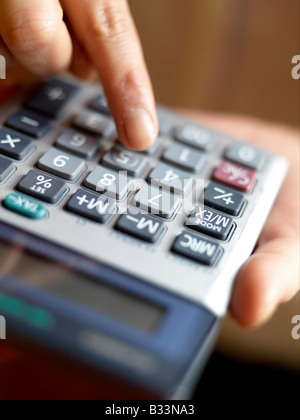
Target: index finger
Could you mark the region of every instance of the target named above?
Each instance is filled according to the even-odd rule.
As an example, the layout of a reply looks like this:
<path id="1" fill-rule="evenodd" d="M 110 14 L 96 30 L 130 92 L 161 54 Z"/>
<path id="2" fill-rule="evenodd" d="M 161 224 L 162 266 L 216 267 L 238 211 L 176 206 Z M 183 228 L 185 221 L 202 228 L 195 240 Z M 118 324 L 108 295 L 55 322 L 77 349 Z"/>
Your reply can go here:
<path id="1" fill-rule="evenodd" d="M 144 150 L 150 147 L 157 138 L 158 128 L 155 104 L 151 85 L 145 63 L 139 39 L 126 1 L 122 0 L 62 0 L 61 2 L 76 35 L 80 42 L 84 47 L 97 70 L 103 84 L 110 108 L 116 124 L 120 139 L 125 146 L 137 150 Z"/>

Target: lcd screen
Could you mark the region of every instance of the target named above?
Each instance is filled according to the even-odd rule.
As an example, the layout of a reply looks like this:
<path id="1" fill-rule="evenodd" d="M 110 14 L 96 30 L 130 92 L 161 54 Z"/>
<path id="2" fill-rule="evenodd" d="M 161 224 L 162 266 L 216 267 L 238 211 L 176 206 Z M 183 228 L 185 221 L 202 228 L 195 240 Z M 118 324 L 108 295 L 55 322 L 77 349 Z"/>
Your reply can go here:
<path id="1" fill-rule="evenodd" d="M 85 307 L 91 310 L 102 314 L 121 322 L 149 333 L 155 331 L 160 324 L 167 310 L 151 302 L 124 291 L 103 281 L 100 270 L 100 278 L 87 275 L 69 268 L 60 263 L 56 262 L 34 254 L 17 245 L 10 245 L 0 241 L 0 278 L 7 275 L 26 283 L 29 285 Z"/>

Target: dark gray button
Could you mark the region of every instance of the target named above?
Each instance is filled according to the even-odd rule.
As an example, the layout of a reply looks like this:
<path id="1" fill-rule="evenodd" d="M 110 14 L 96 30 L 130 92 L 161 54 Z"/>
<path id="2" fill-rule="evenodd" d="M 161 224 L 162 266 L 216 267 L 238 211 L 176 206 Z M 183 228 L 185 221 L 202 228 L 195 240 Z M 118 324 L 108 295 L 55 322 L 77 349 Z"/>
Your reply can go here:
<path id="1" fill-rule="evenodd" d="M 11 160 L 1 157 L 0 158 L 0 183 L 2 183 L 6 181 L 14 172 L 15 170 L 15 166 Z"/>
<path id="2" fill-rule="evenodd" d="M 165 224 L 162 222 L 151 217 L 147 215 L 140 214 L 128 213 L 120 218 L 116 226 L 117 229 L 132 236 L 136 237 L 150 243 L 156 243 L 161 237 L 166 230 Z"/>
<path id="3" fill-rule="evenodd" d="M 31 170 L 22 180 L 17 187 L 18 190 L 28 195 L 32 196 L 48 203 L 55 204 L 67 193 L 68 189 L 65 183 L 59 180 L 54 179 L 50 177 L 35 170 Z"/>
<path id="4" fill-rule="evenodd" d="M 213 132 L 198 125 L 188 123 L 190 124 L 184 124 L 179 126 L 175 128 L 174 133 L 174 138 L 179 141 L 202 150 L 206 151 L 210 151 L 214 149 L 216 143 Z"/>
<path id="5" fill-rule="evenodd" d="M 79 91 L 79 87 L 75 85 L 70 83 L 64 82 L 58 79 L 52 79 L 46 83 L 26 102 L 26 106 L 40 113 L 43 113 L 51 118 L 55 118 L 59 117 L 64 110 L 71 101 L 75 95 Z"/>
<path id="6" fill-rule="evenodd" d="M 0 128 L 0 153 L 5 155 L 16 160 L 21 161 L 25 159 L 32 153 L 35 148 L 32 141 L 24 136 L 20 134 L 4 128 Z"/>
<path id="7" fill-rule="evenodd" d="M 161 150 L 163 145 L 161 140 L 159 137 L 156 142 L 155 142 L 153 146 L 146 150 L 141 152 L 136 152 L 134 153 L 144 155 L 151 156 L 156 156 L 160 150 Z M 127 151 L 128 151 L 128 149 L 124 147 L 120 141 L 121 140 L 117 140 L 116 146 L 122 148 Z"/>
<path id="8" fill-rule="evenodd" d="M 70 128 L 63 133 L 58 139 L 56 145 L 57 146 L 74 154 L 84 159 L 90 159 L 94 157 L 98 150 L 100 146 L 98 141 L 93 137 L 74 129 Z"/>
<path id="9" fill-rule="evenodd" d="M 176 165 L 188 171 L 195 173 L 199 173 L 204 165 L 205 160 L 203 154 L 199 152 L 194 149 L 177 144 L 173 144 L 164 154 L 163 159 L 168 162 Z"/>
<path id="10" fill-rule="evenodd" d="M 94 134 L 105 137 L 109 136 L 113 133 L 114 129 L 114 124 L 111 118 L 95 112 L 88 110 L 83 110 L 74 121 L 74 125 L 80 128 L 88 131 Z"/>
<path id="11" fill-rule="evenodd" d="M 193 181 L 190 174 L 181 170 L 162 163 L 161 163 L 150 173 L 149 177 L 149 181 L 152 185 L 156 186 L 160 186 L 172 193 L 183 195 L 187 194 L 191 190 L 193 183 Z"/>
<path id="12" fill-rule="evenodd" d="M 122 200 L 127 197 L 129 192 L 131 188 L 131 181 L 126 175 L 121 172 L 117 172 L 111 169 L 105 168 L 98 165 L 89 175 L 84 182 L 85 186 L 90 189 L 100 193 L 104 193 L 110 197 L 118 200 Z"/>
<path id="13" fill-rule="evenodd" d="M 244 201 L 244 196 L 234 190 L 220 184 L 215 183 L 211 183 L 205 191 L 204 196 L 204 200 L 205 204 L 209 206 L 217 209 L 226 213 L 236 216 L 238 215 L 243 205 Z"/>
<path id="14" fill-rule="evenodd" d="M 102 114 L 110 115 L 110 111 L 106 97 L 104 94 L 101 94 L 93 100 L 92 101 L 89 106 L 89 107 L 97 112 L 104 113 Z"/>
<path id="15" fill-rule="evenodd" d="M 29 136 L 33 137 L 39 140 L 46 136 L 51 129 L 50 120 L 45 117 L 33 112 L 25 110 L 20 110 L 14 115 L 9 119 L 6 125 Z"/>
<path id="16" fill-rule="evenodd" d="M 186 222 L 186 226 L 189 228 L 208 235 L 216 238 L 222 240 L 226 240 L 231 230 L 234 223 L 231 218 L 216 212 L 209 208 L 205 207 L 198 206 L 193 213 Z"/>
<path id="17" fill-rule="evenodd" d="M 143 156 L 137 153 L 132 152 L 123 148 L 124 147 L 119 147 L 115 146 L 113 149 L 104 155 L 102 161 L 104 165 L 114 168 L 119 170 L 126 171 L 129 175 L 137 177 L 141 176 L 144 172 L 146 168 L 147 164 L 147 159 Z"/>
<path id="18" fill-rule="evenodd" d="M 158 215 L 166 219 L 171 219 L 178 210 L 181 204 L 181 200 L 177 197 L 164 191 L 161 189 L 147 185 L 144 185 L 136 195 L 134 198 L 134 202 L 135 206 L 144 211 L 149 213 L 153 215 Z"/>
<path id="19" fill-rule="evenodd" d="M 215 264 L 216 261 L 222 252 L 222 248 L 216 243 L 199 236 L 186 231 L 184 231 L 177 239 L 173 247 L 173 251 L 178 254 L 179 254 L 203 264 L 211 266 Z"/>
<path id="20" fill-rule="evenodd" d="M 160 135 L 164 136 L 168 136 L 170 135 L 172 131 L 174 126 L 173 121 L 163 110 L 159 109 L 157 109 L 157 113 L 159 126 L 159 131 Z"/>
<path id="21" fill-rule="evenodd" d="M 260 150 L 250 145 L 246 145 L 240 144 L 242 145 L 236 145 L 231 147 L 226 151 L 225 156 L 228 159 L 239 164 L 241 164 L 251 169 L 259 171 L 262 169 L 265 159 L 265 154 Z"/>
<path id="22" fill-rule="evenodd" d="M 69 181 L 74 181 L 78 179 L 82 175 L 86 168 L 85 163 L 82 159 L 80 159 L 58 149 L 52 148 L 39 160 L 38 165 L 39 168 L 45 171 Z"/>
<path id="23" fill-rule="evenodd" d="M 75 195 L 70 199 L 67 205 L 67 210 L 71 212 L 99 223 L 105 223 L 111 219 L 111 217 L 117 213 L 117 208 L 114 202 L 108 198 L 87 192 L 81 189 L 79 189 Z"/>

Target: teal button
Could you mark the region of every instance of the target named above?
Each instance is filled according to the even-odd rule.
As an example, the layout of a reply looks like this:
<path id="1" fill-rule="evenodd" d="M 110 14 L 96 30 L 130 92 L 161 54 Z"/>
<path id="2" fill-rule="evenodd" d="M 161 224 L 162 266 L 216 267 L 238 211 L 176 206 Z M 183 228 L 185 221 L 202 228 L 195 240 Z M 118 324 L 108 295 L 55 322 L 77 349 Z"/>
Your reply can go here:
<path id="1" fill-rule="evenodd" d="M 6 208 L 14 212 L 26 217 L 37 220 L 41 220 L 45 218 L 47 214 L 46 208 L 41 204 L 37 202 L 19 194 L 15 193 L 9 195 L 4 199 L 4 204 Z"/>

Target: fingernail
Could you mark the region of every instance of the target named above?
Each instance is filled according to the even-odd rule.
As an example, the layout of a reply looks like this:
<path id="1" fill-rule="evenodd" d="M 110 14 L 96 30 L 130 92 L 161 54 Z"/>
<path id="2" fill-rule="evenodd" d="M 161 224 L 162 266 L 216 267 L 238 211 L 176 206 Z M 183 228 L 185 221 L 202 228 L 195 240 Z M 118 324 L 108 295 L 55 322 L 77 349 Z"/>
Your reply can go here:
<path id="1" fill-rule="evenodd" d="M 141 108 L 133 108 L 129 109 L 124 118 L 124 128 L 127 139 L 127 143 L 129 147 L 138 150 L 145 150 L 151 147 L 155 141 L 158 135 L 157 130 L 153 121 L 149 113 L 145 109 Z"/>

